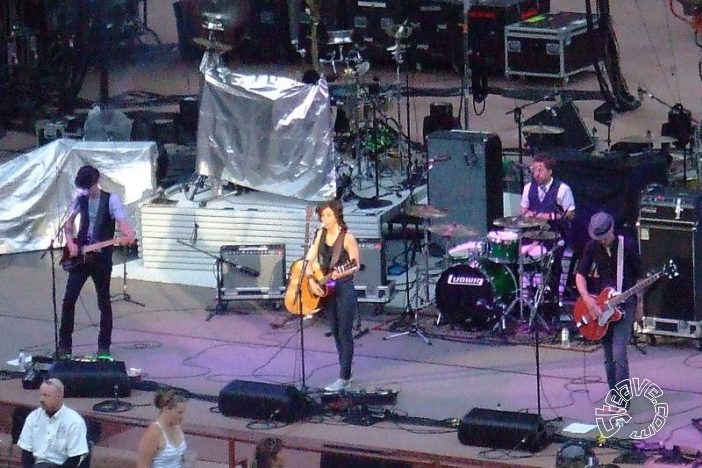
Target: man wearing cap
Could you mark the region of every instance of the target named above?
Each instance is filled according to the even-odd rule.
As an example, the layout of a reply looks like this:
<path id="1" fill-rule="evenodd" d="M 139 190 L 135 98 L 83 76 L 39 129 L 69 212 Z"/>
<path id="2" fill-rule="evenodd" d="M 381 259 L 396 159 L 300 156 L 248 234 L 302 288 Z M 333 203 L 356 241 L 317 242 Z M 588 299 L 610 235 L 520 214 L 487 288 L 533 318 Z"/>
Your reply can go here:
<path id="1" fill-rule="evenodd" d="M 64 230 L 69 257 L 74 258 L 78 256 L 81 247 L 98 242 L 113 240 L 116 223 L 123 236 L 133 242 L 136 234 L 126 219 L 121 200 L 117 194 L 102 191 L 98 184 L 100 173 L 95 167 L 88 165 L 80 168 L 75 179 L 75 184 L 79 191 L 69 208 Z M 113 321 L 110 293 L 110 287 L 112 267 L 112 245 L 93 251 L 90 261 L 79 262 L 70 269 L 63 301 L 58 348 L 58 358 L 69 358 L 72 353 L 72 335 L 74 330 L 75 306 L 83 286 L 90 276 L 96 288 L 98 307 L 100 311 L 100 325 L 98 339 L 98 357 L 109 359 Z M 80 220 L 77 233 L 74 229 L 78 216 Z"/>
<path id="2" fill-rule="evenodd" d="M 534 158 L 531 167 L 532 181 L 525 185 L 520 203 L 521 213 L 524 217 L 533 218 L 547 222 L 552 229 L 559 234 L 562 241 L 566 242 L 570 236 L 570 223 L 575 217 L 575 203 L 571 188 L 564 182 L 554 179 L 553 174 L 553 169 L 555 165 L 555 160 L 547 154 L 537 154 Z M 563 244 L 559 244 L 554 253 L 553 265 L 551 273 L 551 281 L 549 285 L 554 298 L 558 299 L 560 295 L 560 281 L 562 272 Z M 546 246 L 551 248 L 555 246 Z"/>
<path id="3" fill-rule="evenodd" d="M 600 212 L 593 215 L 590 220 L 588 230 L 591 240 L 585 245 L 575 278 L 578 292 L 592 315 L 599 316 L 602 312 L 594 296 L 609 286 L 621 292 L 633 287 L 641 277 L 641 261 L 636 245 L 632 239 L 614 234 L 615 222 L 609 213 Z M 601 340 L 605 356 L 605 368 L 609 389 L 613 390 L 618 383 L 629 378 L 629 370 L 627 346 L 631 337 L 633 322 L 643 320 L 643 292 L 635 296 L 631 297 L 618 306 L 624 315 L 619 321 L 611 322 L 605 335 Z M 620 249 L 623 249 L 622 276 L 621 289 L 618 288 L 618 257 Z"/>

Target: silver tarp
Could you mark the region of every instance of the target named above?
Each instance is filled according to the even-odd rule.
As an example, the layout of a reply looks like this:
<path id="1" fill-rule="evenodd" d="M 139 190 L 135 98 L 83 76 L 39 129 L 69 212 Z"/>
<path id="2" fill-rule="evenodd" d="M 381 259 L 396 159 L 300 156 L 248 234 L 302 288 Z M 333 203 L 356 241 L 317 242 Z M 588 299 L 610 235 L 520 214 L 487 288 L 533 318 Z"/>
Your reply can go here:
<path id="1" fill-rule="evenodd" d="M 61 138 L 33 151 L 19 156 L 0 166 L 0 254 L 47 249 L 56 232 L 75 193 L 74 178 L 79 168 L 89 163 L 101 171 L 100 185 L 104 190 L 121 194 L 131 224 L 135 226 L 136 202 L 153 194 L 155 187 L 154 167 L 157 155 L 156 143 L 151 142 L 86 142 Z"/>
<path id="2" fill-rule="evenodd" d="M 315 85 L 307 85 L 288 78 L 265 75 L 246 76 L 233 73 L 224 66 L 206 70 L 199 117 L 197 147 L 197 170 L 200 175 L 211 177 L 261 191 L 313 201 L 334 198 L 336 191 L 336 169 L 333 150 L 331 110 L 327 85 L 323 79 Z"/>

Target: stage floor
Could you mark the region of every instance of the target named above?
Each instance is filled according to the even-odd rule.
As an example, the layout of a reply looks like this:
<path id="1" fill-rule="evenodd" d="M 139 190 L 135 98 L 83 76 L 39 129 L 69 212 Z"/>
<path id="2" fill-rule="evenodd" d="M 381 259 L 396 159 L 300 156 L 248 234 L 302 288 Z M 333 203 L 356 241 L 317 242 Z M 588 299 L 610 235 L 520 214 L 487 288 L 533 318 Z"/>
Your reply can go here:
<path id="1" fill-rule="evenodd" d="M 414 334 L 385 341 L 390 325 L 402 317 L 397 309 L 387 308 L 381 315 L 363 307 L 363 324 L 370 332 L 356 340 L 353 389 L 385 389 L 398 391 L 397 405 L 373 412 L 383 420 L 368 427 L 342 422 L 340 414 L 330 414 L 282 427 L 255 425 L 252 430 L 289 437 L 309 437 L 331 444 L 360 444 L 383 450 L 402 449 L 469 460 L 487 461 L 497 458 L 511 466 L 553 466 L 557 443 L 526 459 L 523 452 L 488 451 L 459 444 L 454 430 L 438 423 L 461 417 L 474 408 L 537 413 L 535 348 L 532 334 L 503 340 L 489 332 L 469 336 L 446 325 L 429 328 L 437 334 L 430 347 Z M 290 317 L 287 312 L 271 309 L 266 303 L 232 302 L 227 312 L 210 317 L 206 308 L 212 304 L 212 288 L 136 280 L 129 280 L 128 292 L 133 300 L 144 302 L 144 307 L 124 301 L 114 302 L 113 358 L 143 370 L 143 379 L 183 388 L 196 395 L 209 397 L 208 401 L 195 400 L 187 414 L 188 423 L 240 429 L 251 421 L 210 413 L 219 391 L 232 380 L 249 380 L 302 386 L 301 364 L 304 355 L 305 383 L 313 394 L 337 377 L 336 353 L 324 319 L 304 321 L 304 354 L 300 346 L 299 320 L 277 329 L 271 327 Z M 29 355 L 51 353 L 54 341 L 50 258 L 40 259 L 40 252 L 0 256 L 2 280 L 0 287 L 0 326 L 5 332 L 0 347 L 4 371 L 15 369 L 4 361 L 15 359 L 20 349 Z M 572 423 L 595 424 L 595 409 L 601 406 L 607 391 L 600 348 L 575 344 L 563 349 L 553 335 L 540 337 L 541 414 L 560 435 L 571 436 L 561 429 Z M 659 340 L 658 346 L 644 346 L 645 354 L 630 347 L 631 375 L 660 385 L 669 412 L 664 425 L 648 442 L 697 447 L 702 446 L 702 436 L 689 422 L 700 416 L 698 379 L 690 376 L 702 363 L 695 341 Z M 98 316 L 93 287 L 87 285 L 76 310 L 75 354 L 89 354 L 95 352 Z M 623 427 L 622 434 L 647 428 L 654 418 L 653 405 L 643 397 L 636 397 L 631 408 L 632 421 Z M 123 416 L 147 421 L 155 416 L 155 409 L 147 407 L 153 394 L 137 390 L 126 400 L 135 406 Z M 2 399 L 26 404 L 36 402 L 36 391 L 22 390 L 19 377 L 2 383 Z M 122 434 L 104 440 L 102 444 L 135 449 L 138 434 Z M 225 463 L 226 452 L 200 446 L 202 460 Z M 90 413 L 96 399 L 69 399 L 68 404 Z M 55 277 L 59 304 L 67 276 L 60 268 Z M 292 466 L 307 467 L 316 454 L 296 455 Z M 420 310 L 420 318 L 427 323 L 435 319 L 436 309 L 429 307 Z M 121 279 L 113 278 L 113 292 L 121 292 Z M 602 448 L 602 456 L 612 458 L 618 453 Z M 592 440 L 599 432 L 595 429 L 582 436 Z"/>

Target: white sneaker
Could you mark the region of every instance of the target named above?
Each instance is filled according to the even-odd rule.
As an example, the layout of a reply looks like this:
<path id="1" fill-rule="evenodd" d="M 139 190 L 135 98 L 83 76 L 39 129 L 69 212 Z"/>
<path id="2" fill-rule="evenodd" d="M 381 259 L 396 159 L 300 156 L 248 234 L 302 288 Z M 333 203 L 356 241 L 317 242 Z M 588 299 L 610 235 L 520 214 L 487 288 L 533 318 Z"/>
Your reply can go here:
<path id="1" fill-rule="evenodd" d="M 351 380 L 348 380 L 339 378 L 333 383 L 325 387 L 324 390 L 327 392 L 339 392 L 348 390 L 350 388 Z"/>

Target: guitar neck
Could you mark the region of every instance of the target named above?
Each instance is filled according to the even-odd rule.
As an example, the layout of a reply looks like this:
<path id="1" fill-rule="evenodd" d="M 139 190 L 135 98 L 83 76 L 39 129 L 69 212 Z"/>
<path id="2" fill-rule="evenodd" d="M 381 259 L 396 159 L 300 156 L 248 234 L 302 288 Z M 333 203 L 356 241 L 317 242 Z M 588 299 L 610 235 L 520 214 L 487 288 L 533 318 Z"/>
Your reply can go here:
<path id="1" fill-rule="evenodd" d="M 128 238 L 120 237 L 122 238 L 111 239 L 92 244 L 83 247 L 82 250 L 83 253 L 87 253 L 107 247 L 115 244 L 122 243 L 126 242 Z"/>
<path id="2" fill-rule="evenodd" d="M 660 278 L 663 274 L 665 273 L 661 271 L 641 281 L 631 288 L 614 297 L 607 301 L 610 307 L 614 307 L 619 304 L 625 301 L 633 295 L 637 294 L 652 284 Z"/>

